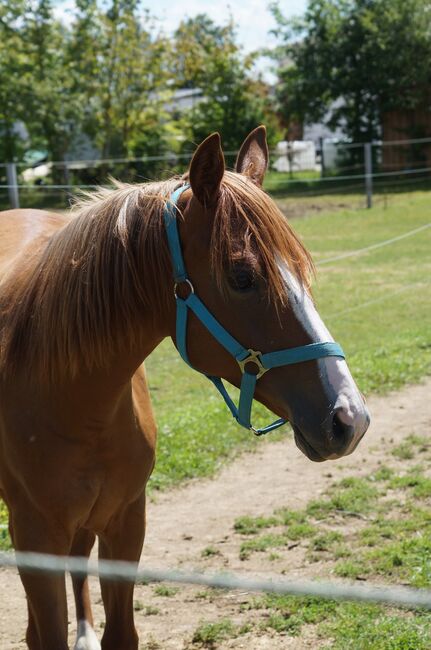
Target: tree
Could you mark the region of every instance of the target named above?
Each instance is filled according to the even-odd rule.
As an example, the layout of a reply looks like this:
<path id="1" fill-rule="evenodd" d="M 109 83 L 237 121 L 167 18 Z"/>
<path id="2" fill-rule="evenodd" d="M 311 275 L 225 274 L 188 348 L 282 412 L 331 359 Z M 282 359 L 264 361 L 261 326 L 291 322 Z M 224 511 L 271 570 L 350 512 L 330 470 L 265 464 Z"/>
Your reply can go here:
<path id="1" fill-rule="evenodd" d="M 323 120 L 326 116 L 329 127 L 342 127 L 349 138 L 355 141 L 368 141 L 380 136 L 381 116 L 386 110 L 409 108 L 419 104 L 426 98 L 431 80 L 431 0 L 310 0 L 303 19 L 286 20 L 277 4 L 271 6 L 278 25 L 277 33 L 282 43 L 274 53 L 279 65 L 279 81 L 277 95 L 280 111 L 287 123 L 293 120 L 308 122 Z"/>
<path id="2" fill-rule="evenodd" d="M 96 141 L 100 145 L 103 157 L 114 155 L 127 155 L 132 153 L 140 131 L 154 121 L 154 114 L 161 116 L 167 79 L 167 69 L 165 61 L 166 39 L 158 33 L 148 11 L 141 14 L 139 0 L 112 0 L 109 8 L 99 15 L 99 32 L 98 39 L 92 46 L 96 61 L 95 80 L 95 95 Z"/>
<path id="3" fill-rule="evenodd" d="M 249 132 L 261 123 L 270 123 L 272 136 L 274 131 L 275 121 L 267 100 L 268 89 L 264 83 L 252 78 L 252 68 L 254 57 L 243 55 L 236 41 L 235 27 L 231 19 L 226 25 L 216 25 L 205 13 L 182 21 L 174 35 L 173 54 L 173 78 L 177 88 L 200 88 L 203 99 L 195 104 L 182 121 L 189 140 L 185 146 L 190 147 L 191 142 L 199 142 L 212 131 L 219 130 L 223 138 L 224 147 L 228 150 L 236 150 Z"/>
<path id="4" fill-rule="evenodd" d="M 20 20 L 25 11 L 25 2 L 21 0 L 8 0 L 8 3 L 0 3 L 0 160 L 12 161 L 17 158 L 20 153 L 20 139 L 17 133 L 16 125 L 18 120 L 24 119 L 29 100 L 28 83 L 31 69 L 25 55 L 24 45 L 20 30 Z"/>
<path id="5" fill-rule="evenodd" d="M 26 3 L 29 8 L 23 19 L 22 34 L 27 59 L 32 70 L 30 111 L 26 116 L 25 121 L 34 141 L 42 140 L 47 148 L 51 159 L 55 161 L 63 161 L 75 133 L 81 129 L 85 107 L 84 98 L 75 73 L 74 62 L 70 57 L 67 45 L 69 33 L 65 26 L 53 18 L 53 8 L 50 0 L 38 0 L 38 2 Z"/>

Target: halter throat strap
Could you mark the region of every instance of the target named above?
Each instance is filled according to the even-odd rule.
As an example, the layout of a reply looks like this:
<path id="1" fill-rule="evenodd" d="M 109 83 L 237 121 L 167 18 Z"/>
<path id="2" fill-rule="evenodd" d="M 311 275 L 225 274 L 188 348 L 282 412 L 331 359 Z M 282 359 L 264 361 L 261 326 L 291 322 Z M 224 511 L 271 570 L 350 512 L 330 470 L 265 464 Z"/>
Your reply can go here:
<path id="1" fill-rule="evenodd" d="M 340 345 L 334 342 L 325 342 L 308 344 L 303 346 L 265 353 L 246 348 L 229 333 L 210 312 L 196 294 L 192 282 L 188 276 L 183 258 L 177 223 L 177 203 L 181 194 L 191 187 L 187 184 L 174 191 L 167 202 L 164 212 L 164 220 L 172 263 L 174 279 L 174 292 L 176 303 L 176 346 L 183 360 L 192 368 L 187 352 L 187 324 L 188 312 L 191 311 L 218 342 L 237 362 L 242 374 L 238 408 L 228 393 L 221 378 L 203 373 L 214 385 L 220 393 L 233 416 L 239 424 L 260 436 L 283 425 L 287 421 L 281 418 L 258 430 L 251 425 L 251 413 L 256 384 L 259 378 L 270 369 L 331 356 L 346 358 Z M 181 298 L 177 292 L 178 284 L 187 283 L 189 293 L 186 298 Z"/>

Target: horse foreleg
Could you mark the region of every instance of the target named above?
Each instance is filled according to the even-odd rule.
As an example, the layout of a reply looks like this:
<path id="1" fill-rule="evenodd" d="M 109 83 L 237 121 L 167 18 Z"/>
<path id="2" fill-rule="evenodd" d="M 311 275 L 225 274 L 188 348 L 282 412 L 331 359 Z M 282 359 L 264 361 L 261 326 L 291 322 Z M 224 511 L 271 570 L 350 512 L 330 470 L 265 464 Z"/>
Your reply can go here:
<path id="1" fill-rule="evenodd" d="M 102 650 L 138 650 L 138 636 L 134 624 L 133 599 L 134 584 L 130 583 L 101 580 L 101 588 L 106 617 L 105 630 L 102 639 Z M 138 563 L 141 555 L 145 531 L 145 495 L 143 494 L 137 501 L 127 507 L 120 518 L 116 519 L 99 539 L 99 557 L 104 559 L 129 561 Z"/>
<path id="2" fill-rule="evenodd" d="M 30 650 L 68 650 L 67 639 L 67 606 L 64 574 L 58 575 L 50 575 L 20 570 L 20 575 L 27 597 L 29 619 L 26 637 L 27 644 Z M 67 555 L 70 548 L 70 543 L 65 533 L 53 528 L 48 521 L 38 517 L 30 508 L 25 508 L 27 516 L 22 518 L 12 514 L 13 543 L 16 550 L 24 552 L 28 551 L 61 555 Z M 32 512 L 32 517 L 28 516 L 28 512 Z"/>
<path id="3" fill-rule="evenodd" d="M 93 628 L 93 619 L 89 594 L 88 577 L 72 576 L 72 580 L 75 599 L 77 622 L 77 637 L 74 650 L 100 650 L 101 647 Z M 94 544 L 95 536 L 93 532 L 82 529 L 76 533 L 73 541 L 70 554 L 71 556 L 88 557 Z"/>

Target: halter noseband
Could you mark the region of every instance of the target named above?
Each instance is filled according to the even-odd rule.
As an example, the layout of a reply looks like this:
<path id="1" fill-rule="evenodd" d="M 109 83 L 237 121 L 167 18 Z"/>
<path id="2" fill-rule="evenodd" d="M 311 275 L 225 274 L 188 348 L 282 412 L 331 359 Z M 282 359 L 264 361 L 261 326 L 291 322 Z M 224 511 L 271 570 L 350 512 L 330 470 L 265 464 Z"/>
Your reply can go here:
<path id="1" fill-rule="evenodd" d="M 176 342 L 179 353 L 185 362 L 193 368 L 188 358 L 187 351 L 187 318 L 189 308 L 210 333 L 237 361 L 242 374 L 238 408 L 233 402 L 220 378 L 203 373 L 215 386 L 220 393 L 233 416 L 239 424 L 258 435 L 262 435 L 283 425 L 287 421 L 281 418 L 261 429 L 255 429 L 250 421 L 256 383 L 264 373 L 273 368 L 331 356 L 346 358 L 340 345 L 334 342 L 315 343 L 262 354 L 261 352 L 245 348 L 223 327 L 209 311 L 195 293 L 193 285 L 187 274 L 183 259 L 176 218 L 177 202 L 181 194 L 191 186 L 185 185 L 172 192 L 164 211 L 164 220 L 174 274 L 174 293 L 176 301 Z M 190 291 L 186 298 L 181 298 L 177 293 L 177 286 L 186 282 Z M 257 368 L 256 374 L 247 371 L 247 364 L 254 364 Z"/>

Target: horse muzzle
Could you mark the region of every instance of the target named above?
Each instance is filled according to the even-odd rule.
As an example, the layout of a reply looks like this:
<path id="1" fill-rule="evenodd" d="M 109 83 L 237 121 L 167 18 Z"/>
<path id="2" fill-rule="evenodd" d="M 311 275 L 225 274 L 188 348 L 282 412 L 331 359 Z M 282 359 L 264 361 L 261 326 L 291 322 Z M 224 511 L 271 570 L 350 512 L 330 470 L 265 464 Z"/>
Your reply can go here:
<path id="1" fill-rule="evenodd" d="M 292 426 L 296 445 L 311 461 L 320 462 L 327 460 L 333 460 L 350 454 L 354 451 L 367 430 L 370 422 L 370 417 L 367 409 L 364 404 L 362 411 L 355 414 L 354 418 L 342 408 L 334 408 L 322 424 L 316 428 L 293 422 Z"/>

